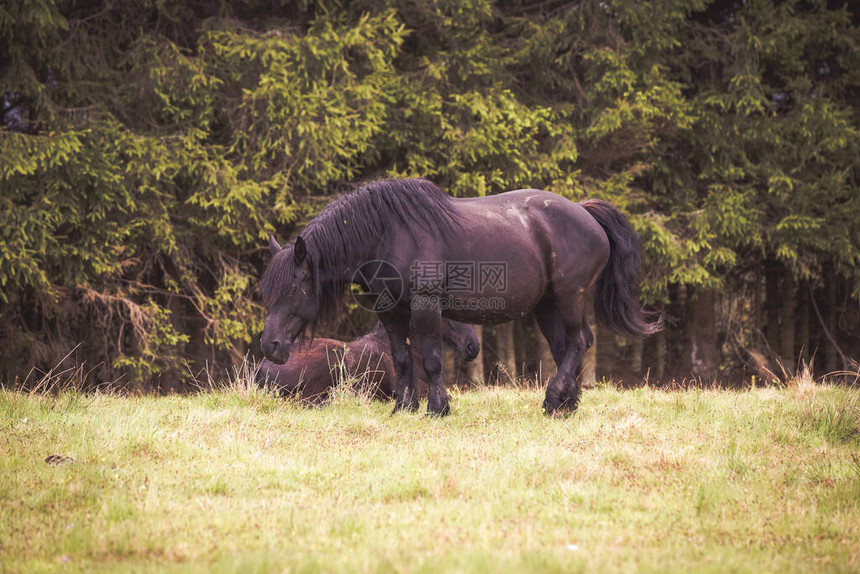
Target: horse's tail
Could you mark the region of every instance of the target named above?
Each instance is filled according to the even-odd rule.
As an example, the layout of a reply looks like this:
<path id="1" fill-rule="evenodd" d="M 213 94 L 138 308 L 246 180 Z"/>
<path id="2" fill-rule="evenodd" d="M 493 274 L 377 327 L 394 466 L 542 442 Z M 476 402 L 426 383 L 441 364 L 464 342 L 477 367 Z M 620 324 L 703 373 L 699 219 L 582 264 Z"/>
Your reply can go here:
<path id="1" fill-rule="evenodd" d="M 650 320 L 651 314 L 644 312 L 636 296 L 637 276 L 641 262 L 639 238 L 626 216 L 606 201 L 592 199 L 580 203 L 603 228 L 608 236 L 610 247 L 609 260 L 596 281 L 595 302 L 595 313 L 599 321 L 615 331 L 643 336 L 652 334 L 662 329 L 662 317 Z"/>

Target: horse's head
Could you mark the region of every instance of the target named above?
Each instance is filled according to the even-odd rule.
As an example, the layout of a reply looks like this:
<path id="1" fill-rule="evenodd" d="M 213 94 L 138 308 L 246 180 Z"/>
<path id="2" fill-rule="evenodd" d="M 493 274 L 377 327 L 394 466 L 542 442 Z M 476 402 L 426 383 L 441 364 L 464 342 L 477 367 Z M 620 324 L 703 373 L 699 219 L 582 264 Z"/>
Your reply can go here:
<path id="1" fill-rule="evenodd" d="M 309 258 L 305 241 L 300 236 L 291 244 L 281 247 L 270 234 L 269 243 L 272 258 L 261 282 L 261 293 L 268 312 L 261 340 L 261 349 L 266 358 L 277 364 L 283 364 L 288 360 L 293 343 L 302 335 L 307 325 L 318 318 L 320 307 L 319 294 L 315 279 L 313 265 Z"/>
<path id="2" fill-rule="evenodd" d="M 444 318 L 442 326 L 442 338 L 444 342 L 454 350 L 458 358 L 466 361 L 470 361 L 476 358 L 480 351 L 480 342 L 477 336 L 474 326 Z"/>

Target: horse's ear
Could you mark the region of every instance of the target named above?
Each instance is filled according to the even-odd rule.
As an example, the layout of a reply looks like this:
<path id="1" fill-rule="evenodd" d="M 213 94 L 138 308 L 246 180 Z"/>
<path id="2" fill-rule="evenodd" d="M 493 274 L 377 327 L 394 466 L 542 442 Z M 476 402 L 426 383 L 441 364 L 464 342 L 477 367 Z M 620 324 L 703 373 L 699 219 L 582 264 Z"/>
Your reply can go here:
<path id="1" fill-rule="evenodd" d="M 300 265 L 304 263 L 307 257 L 307 248 L 305 242 L 301 236 L 297 236 L 294 247 L 294 257 L 296 265 Z"/>
<path id="2" fill-rule="evenodd" d="M 268 236 L 269 238 L 269 246 L 272 257 L 282 250 L 282 247 L 278 243 L 271 231 Z"/>

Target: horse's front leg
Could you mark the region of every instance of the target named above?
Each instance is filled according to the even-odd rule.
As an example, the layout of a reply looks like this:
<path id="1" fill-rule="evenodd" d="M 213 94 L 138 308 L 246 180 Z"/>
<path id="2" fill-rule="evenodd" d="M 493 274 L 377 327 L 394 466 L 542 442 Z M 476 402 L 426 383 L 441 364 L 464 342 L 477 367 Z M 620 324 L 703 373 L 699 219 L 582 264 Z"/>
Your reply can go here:
<path id="1" fill-rule="evenodd" d="M 419 399 L 414 378 L 411 352 L 408 339 L 409 333 L 409 318 L 386 315 L 380 315 L 389 337 L 392 359 L 396 376 L 395 397 L 395 406 L 392 414 L 404 410 L 415 412 L 419 407 Z"/>
<path id="2" fill-rule="evenodd" d="M 422 362 L 428 385 L 428 403 L 427 410 L 429 416 L 444 416 L 450 413 L 449 402 L 442 375 L 442 362 L 441 339 L 442 318 L 439 309 L 429 309 L 425 310 L 413 310 L 413 331 L 421 352 Z"/>

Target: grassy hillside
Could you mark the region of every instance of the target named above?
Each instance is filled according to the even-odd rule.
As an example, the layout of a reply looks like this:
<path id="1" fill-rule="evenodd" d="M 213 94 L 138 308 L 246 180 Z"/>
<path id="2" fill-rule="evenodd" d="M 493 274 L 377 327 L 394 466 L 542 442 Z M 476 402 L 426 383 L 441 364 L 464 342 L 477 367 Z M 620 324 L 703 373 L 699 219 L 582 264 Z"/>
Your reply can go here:
<path id="1" fill-rule="evenodd" d="M 327 408 L 307 409 L 240 385 L 183 397 L 0 393 L 0 570 L 5 572 L 50 570 L 223 571 L 472 571 L 858 571 L 860 559 L 860 391 L 803 381 L 782 389 L 767 388 L 741 392 L 595 389 L 586 393 L 578 414 L 569 418 L 547 419 L 540 412 L 541 393 L 529 389 L 491 388 L 452 394 L 453 415 L 440 421 L 409 413 L 389 417 L 390 406 L 341 393 Z M 75 459 L 51 465 L 44 460 L 54 453 Z"/>

